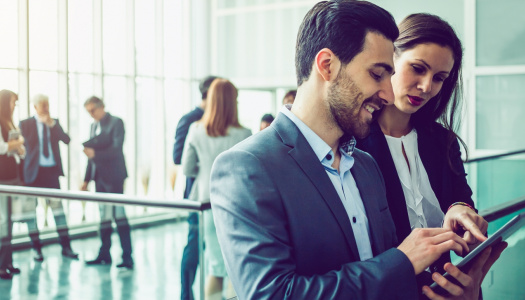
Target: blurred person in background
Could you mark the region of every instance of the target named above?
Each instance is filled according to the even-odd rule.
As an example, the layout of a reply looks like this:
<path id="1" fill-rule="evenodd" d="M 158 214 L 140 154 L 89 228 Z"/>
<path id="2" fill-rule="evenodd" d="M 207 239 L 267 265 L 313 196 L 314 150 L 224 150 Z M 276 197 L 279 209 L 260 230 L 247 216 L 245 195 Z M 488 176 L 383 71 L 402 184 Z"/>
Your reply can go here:
<path id="1" fill-rule="evenodd" d="M 94 179 L 96 186 L 96 192 L 123 194 L 124 181 L 128 176 L 123 151 L 123 147 L 125 131 L 123 120 L 106 112 L 104 102 L 99 98 L 94 96 L 85 101 L 84 107 L 95 121 L 91 126 L 90 140 L 84 143 L 84 152 L 89 159 L 83 184 L 81 190 L 87 191 L 88 183 Z M 116 223 L 122 249 L 122 262 L 116 266 L 122 268 L 133 269 L 132 247 L 129 224 L 123 206 L 107 205 L 99 205 L 101 222 L 100 229 L 100 235 L 102 243 L 99 253 L 94 260 L 86 261 L 87 265 L 111 264 L 112 260 L 110 254 L 112 227 L 112 218 Z"/>
<path id="2" fill-rule="evenodd" d="M 64 175 L 59 146 L 59 141 L 69 144 L 70 138 L 63 130 L 58 120 L 50 117 L 49 110 L 49 97 L 42 94 L 38 94 L 33 97 L 32 101 L 36 112 L 35 116 L 27 119 L 20 122 L 20 130 L 25 139 L 24 145 L 27 151 L 23 166 L 24 166 L 24 182 L 27 186 L 34 187 L 60 189 L 59 177 Z M 52 208 L 63 256 L 74 259 L 78 259 L 78 254 L 74 253 L 71 248 L 66 219 L 61 201 L 57 200 L 46 199 L 47 204 Z M 35 252 L 34 260 L 42 262 L 44 260 L 36 219 L 28 220 L 27 224 L 32 246 Z"/>
<path id="3" fill-rule="evenodd" d="M 265 114 L 261 119 L 260 126 L 260 130 L 262 130 L 270 126 L 274 119 L 274 118 L 272 114 Z"/>
<path id="4" fill-rule="evenodd" d="M 288 104 L 293 105 L 297 92 L 297 90 L 289 90 L 285 95 L 283 99 L 283 105 L 284 105 Z"/>
<path id="5" fill-rule="evenodd" d="M 197 267 L 199 263 L 199 248 L 198 244 L 199 236 L 199 217 L 197 212 L 190 212 L 187 219 L 189 227 L 188 236 L 188 240 L 183 252 L 181 267 L 181 300 L 194 300 L 192 288 L 195 278 Z M 199 89 L 201 93 L 201 103 L 190 112 L 186 114 L 179 120 L 176 131 L 173 155 L 174 165 L 181 165 L 182 156 L 185 143 L 190 125 L 202 118 L 207 101 L 206 101 L 210 85 L 218 77 L 214 76 L 207 76 L 200 81 L 199 85 Z M 188 199 L 195 179 L 196 178 L 188 176 L 186 179 L 186 184 L 184 194 L 184 199 Z"/>
<path id="6" fill-rule="evenodd" d="M 15 126 L 13 120 L 13 114 L 18 96 L 14 92 L 7 90 L 0 90 L 0 128 L 1 132 L 0 143 L 0 184 L 7 185 L 22 185 L 21 172 L 20 163 L 25 154 L 24 139 Z M 11 279 L 14 274 L 20 274 L 20 269 L 13 266 L 11 241 L 12 237 L 12 219 L 11 219 L 13 200 L 13 196 L 4 195 L 0 195 L 0 279 Z"/>
<path id="7" fill-rule="evenodd" d="M 209 89 L 205 111 L 201 120 L 192 124 L 189 129 L 182 157 L 183 173 L 189 177 L 195 177 L 195 181 L 188 199 L 204 202 L 209 202 L 210 196 L 209 186 L 211 169 L 215 158 L 220 154 L 251 135 L 250 130 L 239 125 L 237 109 L 237 100 L 238 92 L 235 86 L 229 81 L 225 79 L 215 79 Z M 227 275 L 221 250 L 218 242 L 211 210 L 207 210 L 204 214 L 205 256 L 208 268 L 208 276 L 205 289 L 206 299 L 221 299 L 223 279 Z"/>

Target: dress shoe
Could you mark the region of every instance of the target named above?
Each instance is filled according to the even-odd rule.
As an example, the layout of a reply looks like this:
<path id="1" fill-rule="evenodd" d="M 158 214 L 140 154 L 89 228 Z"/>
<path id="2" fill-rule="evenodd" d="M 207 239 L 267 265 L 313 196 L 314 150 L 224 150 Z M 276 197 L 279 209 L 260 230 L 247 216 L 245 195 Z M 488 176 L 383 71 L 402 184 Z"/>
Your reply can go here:
<path id="1" fill-rule="evenodd" d="M 7 279 L 5 280 L 12 279 L 13 276 L 5 269 L 0 269 L 0 278 L 3 279 Z"/>
<path id="2" fill-rule="evenodd" d="M 63 248 L 62 251 L 62 256 L 67 257 L 73 259 L 78 259 L 78 254 L 74 252 L 73 252 L 71 248 Z"/>
<path id="3" fill-rule="evenodd" d="M 107 265 L 112 263 L 111 259 L 107 259 L 98 257 L 94 260 L 84 262 L 88 265 Z"/>
<path id="4" fill-rule="evenodd" d="M 126 268 L 132 270 L 134 266 L 133 262 L 127 262 L 125 261 L 117 265 L 117 268 Z"/>
<path id="5" fill-rule="evenodd" d="M 34 249 L 34 260 L 38 262 L 43 262 L 44 260 L 44 259 L 41 249 Z"/>
<path id="6" fill-rule="evenodd" d="M 7 267 L 7 272 L 8 270 L 10 274 L 20 274 L 21 270 L 20 269 L 15 267 L 12 265 L 8 266 Z"/>

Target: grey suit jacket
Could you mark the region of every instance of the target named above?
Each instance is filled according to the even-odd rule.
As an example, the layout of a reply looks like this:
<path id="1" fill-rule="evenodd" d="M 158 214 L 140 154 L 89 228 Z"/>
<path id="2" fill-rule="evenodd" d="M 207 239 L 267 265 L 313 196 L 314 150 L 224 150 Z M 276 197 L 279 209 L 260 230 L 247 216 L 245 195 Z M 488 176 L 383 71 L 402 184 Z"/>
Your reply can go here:
<path id="1" fill-rule="evenodd" d="M 196 177 L 188 199 L 200 201 L 209 201 L 209 186 L 211 169 L 214 161 L 219 154 L 229 149 L 251 135 L 251 130 L 242 127 L 238 128 L 234 127 L 229 127 L 227 136 L 217 137 L 208 136 L 204 127 L 201 123 L 196 122 L 191 125 L 186 140 L 182 157 L 182 167 L 184 175 L 188 177 Z"/>
<path id="2" fill-rule="evenodd" d="M 361 262 L 349 218 L 337 193 L 323 167 L 299 129 L 284 114 L 279 114 L 271 126 L 220 155 L 216 160 L 211 175 L 211 201 L 217 233 L 230 278 L 240 299 L 417 299 L 416 281 L 413 266 L 402 252 L 392 247 L 397 244 L 395 229 L 386 199 L 384 184 L 379 169 L 370 155 L 357 149 L 354 153 L 355 161 L 352 171 L 363 200 L 370 227 L 370 238 L 374 258 Z"/>
<path id="3" fill-rule="evenodd" d="M 100 121 L 100 125 L 101 129 L 100 134 L 83 144 L 87 147 L 95 148 L 95 157 L 89 160 L 84 181 L 88 182 L 92 180 L 100 181 L 109 184 L 121 185 L 128 176 L 123 151 L 123 147 L 125 132 L 123 120 L 110 114 L 111 113 L 107 113 Z M 96 165 L 96 173 L 95 178 L 92 178 L 92 167 Z M 94 122 L 91 126 L 91 131 L 93 130 Z"/>

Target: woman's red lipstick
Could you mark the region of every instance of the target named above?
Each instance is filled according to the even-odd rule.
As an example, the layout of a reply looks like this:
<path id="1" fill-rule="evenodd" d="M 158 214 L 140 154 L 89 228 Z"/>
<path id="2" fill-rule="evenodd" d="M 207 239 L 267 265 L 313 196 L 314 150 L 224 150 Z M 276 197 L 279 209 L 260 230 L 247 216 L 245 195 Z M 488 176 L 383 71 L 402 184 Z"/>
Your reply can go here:
<path id="1" fill-rule="evenodd" d="M 413 96 L 408 95 L 409 102 L 413 105 L 416 106 L 420 106 L 424 100 L 424 99 L 419 97 Z"/>

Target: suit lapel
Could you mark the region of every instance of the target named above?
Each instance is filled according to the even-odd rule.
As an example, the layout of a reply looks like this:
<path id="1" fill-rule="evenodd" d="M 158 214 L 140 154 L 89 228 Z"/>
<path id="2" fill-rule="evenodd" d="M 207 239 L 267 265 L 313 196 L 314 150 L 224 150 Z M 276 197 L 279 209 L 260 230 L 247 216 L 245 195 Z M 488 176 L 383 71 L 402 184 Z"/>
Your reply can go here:
<path id="1" fill-rule="evenodd" d="M 323 199 L 330 209 L 346 238 L 347 243 L 355 257 L 359 260 L 359 253 L 349 218 L 343 205 L 335 189 L 324 168 L 318 159 L 313 150 L 303 135 L 293 122 L 287 117 L 280 113 L 273 124 L 283 140 L 283 142 L 292 148 L 289 153 L 319 192 Z"/>

